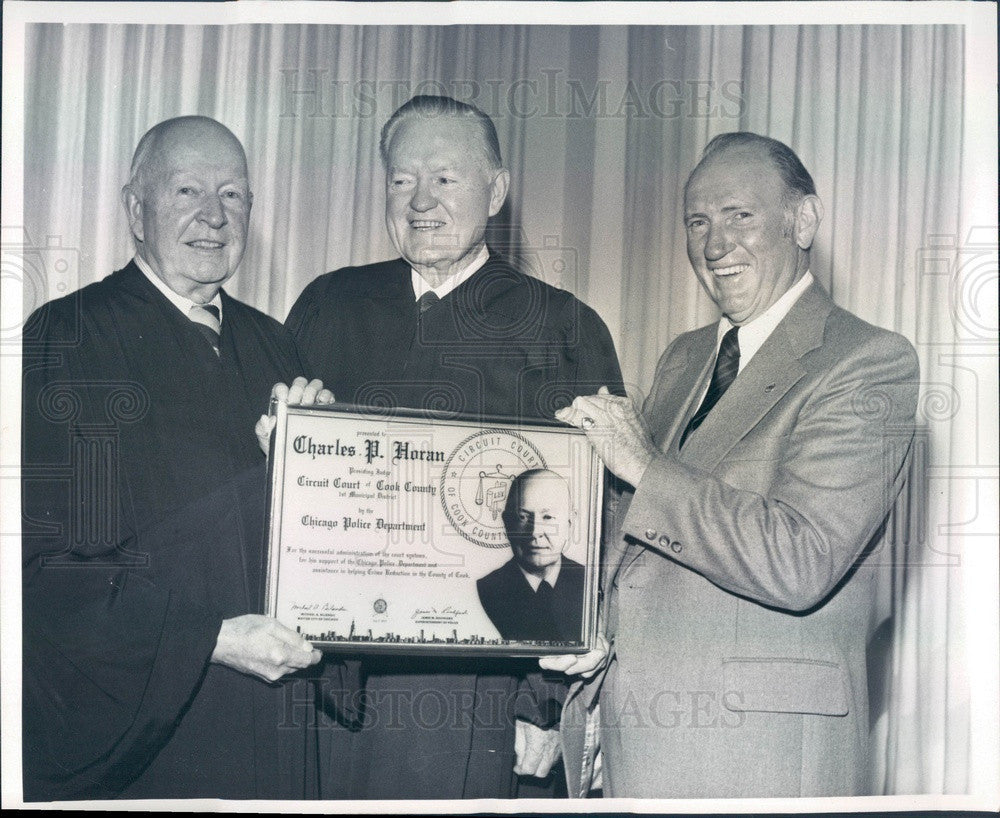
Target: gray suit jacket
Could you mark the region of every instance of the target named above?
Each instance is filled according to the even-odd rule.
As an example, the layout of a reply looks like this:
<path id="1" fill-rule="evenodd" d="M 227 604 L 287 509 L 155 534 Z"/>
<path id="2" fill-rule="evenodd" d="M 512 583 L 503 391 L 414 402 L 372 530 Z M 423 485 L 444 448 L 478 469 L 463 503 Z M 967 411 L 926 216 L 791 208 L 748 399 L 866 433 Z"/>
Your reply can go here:
<path id="1" fill-rule="evenodd" d="M 624 797 L 688 797 L 846 795 L 864 792 L 868 736 L 866 642 L 882 616 L 876 604 L 880 534 L 904 478 L 904 462 L 912 439 L 919 365 L 911 345 L 900 336 L 871 326 L 836 306 L 817 283 L 800 298 L 681 451 L 677 443 L 714 365 L 716 325 L 680 335 L 663 355 L 643 411 L 661 455 L 649 466 L 634 494 L 619 506 L 620 536 L 608 547 L 604 619 L 613 654 L 605 673 L 572 691 L 562 722 L 571 796 L 584 794 L 589 785 L 594 739 L 599 735 L 604 757 L 604 793 Z M 599 696 L 600 730 L 587 732 L 585 716 Z"/>

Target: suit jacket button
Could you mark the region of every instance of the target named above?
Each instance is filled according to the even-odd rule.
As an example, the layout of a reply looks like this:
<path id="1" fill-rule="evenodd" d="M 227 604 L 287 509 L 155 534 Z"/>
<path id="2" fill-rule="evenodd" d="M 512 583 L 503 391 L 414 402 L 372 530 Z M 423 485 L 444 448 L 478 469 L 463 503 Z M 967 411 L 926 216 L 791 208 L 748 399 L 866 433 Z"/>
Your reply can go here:
<path id="1" fill-rule="evenodd" d="M 658 543 L 661 547 L 666 548 L 670 545 L 670 540 L 665 534 L 659 537 Z"/>
<path id="2" fill-rule="evenodd" d="M 671 550 L 675 553 L 681 553 L 683 549 L 683 545 L 678 541 L 674 541 L 670 543 Z"/>
<path id="3" fill-rule="evenodd" d="M 645 532 L 646 540 L 653 540 L 657 537 L 657 532 L 652 529 L 647 529 Z"/>

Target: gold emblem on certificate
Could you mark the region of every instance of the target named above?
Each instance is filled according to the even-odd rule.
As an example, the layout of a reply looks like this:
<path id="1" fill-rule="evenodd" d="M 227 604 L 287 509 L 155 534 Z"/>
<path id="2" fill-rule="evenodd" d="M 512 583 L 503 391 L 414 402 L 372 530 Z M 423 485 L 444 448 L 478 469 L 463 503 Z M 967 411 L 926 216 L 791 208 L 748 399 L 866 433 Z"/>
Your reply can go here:
<path id="1" fill-rule="evenodd" d="M 324 649 L 366 652 L 500 653 L 519 656 L 586 651 L 592 643 L 596 618 L 597 559 L 603 468 L 579 431 L 556 424 L 491 424 L 404 414 L 391 417 L 360 407 L 279 407 L 270 461 L 268 612 Z"/>

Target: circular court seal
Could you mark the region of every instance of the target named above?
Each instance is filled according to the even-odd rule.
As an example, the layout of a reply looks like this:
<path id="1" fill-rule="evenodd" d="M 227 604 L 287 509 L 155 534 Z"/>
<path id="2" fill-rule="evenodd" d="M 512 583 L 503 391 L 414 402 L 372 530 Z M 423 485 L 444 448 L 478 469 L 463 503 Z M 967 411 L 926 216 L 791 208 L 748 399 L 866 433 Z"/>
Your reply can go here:
<path id="1" fill-rule="evenodd" d="M 464 439 L 449 456 L 441 478 L 440 497 L 446 516 L 455 529 L 468 541 L 485 548 L 505 548 L 509 546 L 501 517 L 512 479 L 526 470 L 547 468 L 546 462 L 537 448 L 524 435 L 504 429 L 485 429 Z"/>

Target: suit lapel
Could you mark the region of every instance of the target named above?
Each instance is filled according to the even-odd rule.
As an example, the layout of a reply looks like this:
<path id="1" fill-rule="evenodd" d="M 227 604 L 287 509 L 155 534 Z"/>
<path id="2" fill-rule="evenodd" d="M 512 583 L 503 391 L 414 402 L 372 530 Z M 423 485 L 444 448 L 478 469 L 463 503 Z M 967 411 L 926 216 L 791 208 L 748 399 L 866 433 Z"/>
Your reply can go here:
<path id="1" fill-rule="evenodd" d="M 664 396 L 647 418 L 654 439 L 664 454 L 677 453 L 677 441 L 680 433 L 695 410 L 694 401 L 701 391 L 698 387 L 704 385 L 710 374 L 714 358 L 714 349 L 717 325 L 713 324 L 702 328 L 695 333 L 687 347 L 685 357 L 674 366 L 661 373 L 662 386 L 658 386 Z"/>
<path id="2" fill-rule="evenodd" d="M 681 461 L 712 471 L 736 443 L 749 432 L 774 405 L 804 375 L 804 369 L 776 330 L 707 416 L 696 433 L 692 434 L 680 454 Z"/>
<path id="3" fill-rule="evenodd" d="M 814 283 L 799 299 L 709 414 L 696 433 L 691 436 L 680 454 L 681 461 L 710 471 L 716 468 L 732 447 L 754 427 L 805 373 L 800 358 L 822 343 L 826 320 L 832 308 L 832 302 L 820 286 Z"/>

